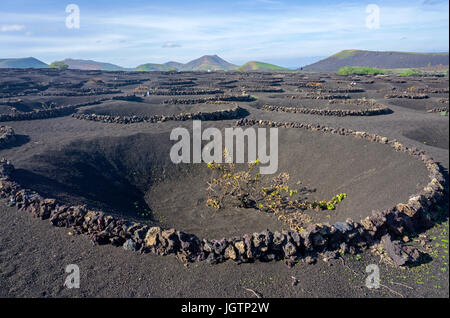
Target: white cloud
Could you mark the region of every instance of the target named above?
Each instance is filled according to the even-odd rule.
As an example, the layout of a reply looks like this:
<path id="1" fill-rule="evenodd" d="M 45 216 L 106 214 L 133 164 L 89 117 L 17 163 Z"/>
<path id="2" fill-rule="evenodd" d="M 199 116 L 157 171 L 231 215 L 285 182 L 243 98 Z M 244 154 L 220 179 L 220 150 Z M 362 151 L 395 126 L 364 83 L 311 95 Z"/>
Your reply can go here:
<path id="1" fill-rule="evenodd" d="M 171 42 L 167 42 L 163 44 L 162 47 L 163 48 L 177 48 L 181 47 L 181 44 Z"/>
<path id="2" fill-rule="evenodd" d="M 15 32 L 20 31 L 25 29 L 25 26 L 23 25 L 15 24 L 11 24 L 9 25 L 3 25 L 0 27 L 0 31 L 3 32 Z"/>

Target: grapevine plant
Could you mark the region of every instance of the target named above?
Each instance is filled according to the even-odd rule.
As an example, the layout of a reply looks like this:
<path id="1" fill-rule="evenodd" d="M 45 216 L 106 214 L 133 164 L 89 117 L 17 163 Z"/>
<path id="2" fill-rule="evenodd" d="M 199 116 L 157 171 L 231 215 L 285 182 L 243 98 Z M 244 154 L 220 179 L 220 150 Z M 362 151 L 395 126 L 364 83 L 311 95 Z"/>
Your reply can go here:
<path id="1" fill-rule="evenodd" d="M 343 193 L 335 195 L 331 200 L 309 201 L 301 197 L 301 194 L 305 192 L 305 188 L 300 190 L 291 188 L 288 183 L 290 178 L 289 173 L 282 173 L 270 180 L 262 179 L 260 174 L 255 171 L 260 162 L 257 158 L 257 160 L 248 164 L 248 169 L 237 171 L 235 163 L 219 163 L 211 162 L 206 165 L 212 174 L 207 189 L 207 199 L 206 203 L 208 207 L 218 210 L 223 208 L 228 205 L 244 208 L 251 208 L 278 216 L 278 218 L 288 223 L 294 230 L 301 230 L 301 220 L 305 216 L 300 212 L 309 209 L 313 209 L 317 211 L 326 210 L 335 210 L 337 205 L 346 198 L 347 194 Z"/>

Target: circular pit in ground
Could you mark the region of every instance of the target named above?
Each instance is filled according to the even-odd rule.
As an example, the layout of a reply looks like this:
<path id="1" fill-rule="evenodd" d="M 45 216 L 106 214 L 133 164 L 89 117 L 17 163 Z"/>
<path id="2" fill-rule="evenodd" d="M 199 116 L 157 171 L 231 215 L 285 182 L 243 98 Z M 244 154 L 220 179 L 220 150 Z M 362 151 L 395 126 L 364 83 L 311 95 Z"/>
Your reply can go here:
<path id="1" fill-rule="evenodd" d="M 48 150 L 42 154 L 15 160 L 15 180 L 24 187 L 35 190 L 45 197 L 55 198 L 64 203 L 75 204 L 87 204 L 90 208 L 126 218 L 167 228 L 171 227 L 208 239 L 235 236 L 267 229 L 272 230 L 288 229 L 288 225 L 272 215 L 255 210 L 227 206 L 223 209 L 215 210 L 206 206 L 206 188 L 211 176 L 206 164 L 173 164 L 170 159 L 170 149 L 174 142 L 169 140 L 169 133 L 142 133 L 124 137 L 100 137 L 72 142 L 56 149 Z M 427 184 L 428 173 L 423 163 L 402 152 L 396 152 L 388 145 L 373 143 L 350 136 L 343 136 L 305 130 L 279 128 L 279 141 L 278 173 L 289 172 L 292 188 L 300 180 L 305 188 L 304 198 L 311 200 L 328 200 L 338 193 L 347 193 L 347 198 L 338 205 L 336 210 L 304 211 L 313 223 L 332 223 L 350 218 L 357 221 L 372 214 L 372 211 L 390 208 L 400 202 L 405 202 Z M 192 125 L 184 121 L 183 126 L 192 130 Z M 222 132 L 226 124 L 216 124 L 221 126 Z"/>

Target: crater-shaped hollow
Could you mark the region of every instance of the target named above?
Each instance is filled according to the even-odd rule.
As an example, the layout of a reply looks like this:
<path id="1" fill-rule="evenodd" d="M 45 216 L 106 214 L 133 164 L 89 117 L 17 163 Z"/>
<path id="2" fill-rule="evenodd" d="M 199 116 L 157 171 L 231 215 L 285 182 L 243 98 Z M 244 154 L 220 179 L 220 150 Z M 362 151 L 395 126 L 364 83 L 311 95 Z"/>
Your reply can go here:
<path id="1" fill-rule="evenodd" d="M 16 168 L 15 179 L 24 186 L 37 191 L 47 197 L 52 197 L 71 204 L 86 204 L 90 207 L 127 218 L 193 233 L 203 238 L 214 238 L 229 237 L 266 229 L 274 230 L 287 229 L 287 225 L 272 215 L 255 210 L 227 206 L 219 211 L 206 206 L 206 188 L 211 176 L 206 164 L 174 164 L 170 159 L 170 149 L 175 142 L 169 140 L 169 132 L 164 133 L 136 134 L 131 136 L 94 138 L 90 140 L 78 140 L 59 148 L 15 162 Z M 286 172 L 291 175 L 292 188 L 299 180 L 308 190 L 304 197 L 309 200 L 329 200 L 337 193 L 347 193 L 347 198 L 331 211 L 304 211 L 313 222 L 336 222 L 351 218 L 357 221 L 371 214 L 373 210 L 383 210 L 404 201 L 424 187 L 428 180 L 427 171 L 423 163 L 402 152 L 396 152 L 390 146 L 346 136 L 328 134 L 300 129 L 280 129 L 279 134 L 278 173 Z M 217 123 L 223 132 L 226 123 Z M 183 123 L 191 131 L 190 123 Z"/>

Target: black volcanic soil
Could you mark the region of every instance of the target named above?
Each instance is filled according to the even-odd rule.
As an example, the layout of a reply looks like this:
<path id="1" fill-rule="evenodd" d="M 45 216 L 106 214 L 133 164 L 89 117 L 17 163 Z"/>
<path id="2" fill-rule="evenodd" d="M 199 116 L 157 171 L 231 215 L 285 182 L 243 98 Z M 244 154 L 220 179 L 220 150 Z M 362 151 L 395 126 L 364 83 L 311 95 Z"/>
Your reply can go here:
<path id="1" fill-rule="evenodd" d="M 400 297 L 448 297 L 448 275 L 441 268 L 448 268 L 448 255 L 441 258 L 441 251 L 433 246 L 432 261 L 416 268 L 401 270 L 382 263 L 366 251 L 358 259 L 350 255 L 334 261 L 308 265 L 302 262 L 290 270 L 281 262 L 236 265 L 230 262 L 213 266 L 202 263 L 185 266 L 174 258 L 140 254 L 109 246 L 92 246 L 87 236 L 73 236 L 69 230 L 58 228 L 6 206 L 2 199 L 0 225 L 0 297 L 85 297 L 94 296 L 119 297 L 254 297 L 246 288 L 254 289 L 265 297 Z M 18 169 L 16 175 L 20 182 L 44 194 L 67 202 L 85 203 L 89 206 L 165 227 L 171 226 L 209 238 L 229 237 L 268 228 L 274 230 L 284 228 L 284 224 L 270 216 L 250 210 L 227 209 L 214 212 L 204 206 L 204 183 L 208 175 L 204 166 L 174 166 L 167 158 L 168 150 L 173 143 L 168 139 L 171 129 L 181 126 L 192 130 L 192 122 L 141 123 L 125 125 L 79 120 L 69 116 L 40 120 L 7 122 L 25 140 L 2 151 L 1 156 L 10 159 Z M 334 211 L 307 211 L 314 221 L 323 222 L 341 221 L 348 217 L 358 220 L 376 209 L 383 209 L 406 200 L 428 181 L 425 168 L 420 162 L 387 146 L 347 137 L 325 134 L 298 129 L 280 129 L 279 172 L 285 171 L 313 191 L 307 195 L 313 199 L 326 199 L 342 191 L 349 195 Z M 226 94 L 241 94 L 240 86 L 280 87 L 288 94 L 294 95 L 298 86 L 308 81 L 323 81 L 331 85 L 346 85 L 354 79 L 327 74 L 311 74 L 305 75 L 290 73 L 182 73 L 178 74 L 62 71 L 22 71 L 4 70 L 0 82 L 16 83 L 61 82 L 84 82 L 99 76 L 105 84 L 120 86 L 121 95 L 130 95 L 138 85 L 150 86 L 175 80 L 193 80 L 196 88 L 217 88 L 216 83 L 236 80 Z M 250 118 L 313 123 L 376 133 L 425 150 L 447 170 L 449 166 L 448 143 L 448 117 L 389 104 L 392 115 L 344 118 L 260 111 L 259 106 L 267 100 L 285 101 L 285 98 L 269 98 L 267 93 L 251 93 L 259 99 L 251 103 L 237 103 L 249 111 Z M 156 114 L 160 111 L 186 112 L 190 109 L 205 110 L 224 105 L 208 104 L 178 105 L 162 105 L 152 101 L 167 99 L 167 96 L 152 97 L 146 102 L 106 101 L 99 105 L 84 107 L 78 111 L 111 114 Z M 380 265 L 382 283 L 390 289 L 369 290 L 365 286 L 365 266 L 374 263 Z M 77 290 L 64 289 L 65 265 L 77 263 L 81 270 L 81 288 Z M 364 95 L 381 103 L 387 102 L 376 90 L 390 87 L 391 83 L 375 78 L 361 76 L 361 80 L 374 80 L 376 84 L 364 84 Z M 444 218 L 443 222 L 424 234 L 448 240 L 448 220 Z M 234 119 L 217 122 L 204 122 L 202 126 L 222 129 L 234 126 Z M 37 94 L 19 85 L 16 91 L 20 98 L 35 99 Z M 445 85 L 449 78 L 423 78 L 422 85 Z M 135 202 L 154 211 L 152 217 L 141 217 L 135 207 Z M 291 286 L 292 276 L 299 280 L 299 286 Z M 307 101 L 325 106 L 327 101 Z"/>
<path id="2" fill-rule="evenodd" d="M 414 128 L 410 130 L 405 131 L 403 135 L 408 138 L 431 146 L 449 150 L 449 124 L 443 123 L 435 123 L 432 125 L 428 125 L 424 124 Z"/>
<path id="3" fill-rule="evenodd" d="M 446 106 L 448 110 L 448 104 L 446 105 L 442 104 L 444 103 L 439 102 L 439 98 L 431 99 L 417 99 L 415 100 L 413 99 L 395 98 L 393 99 L 388 99 L 384 102 L 386 103 L 397 106 L 405 108 L 412 110 L 421 111 L 426 111 L 435 108 L 440 108 Z"/>

